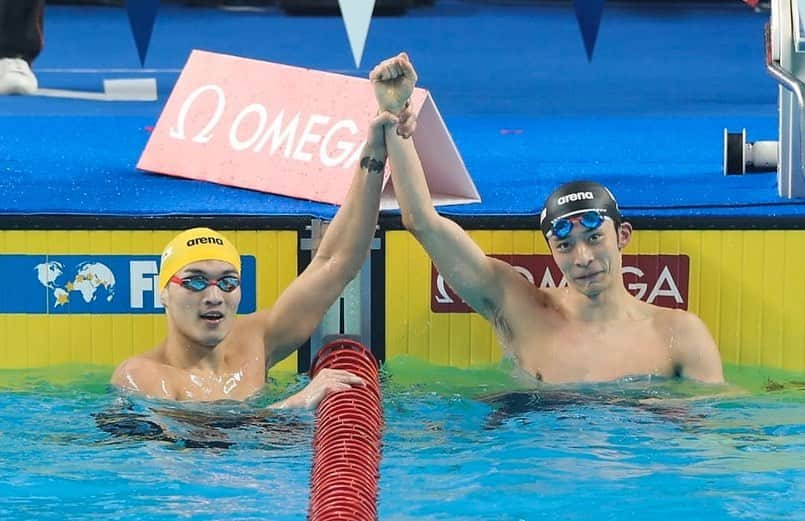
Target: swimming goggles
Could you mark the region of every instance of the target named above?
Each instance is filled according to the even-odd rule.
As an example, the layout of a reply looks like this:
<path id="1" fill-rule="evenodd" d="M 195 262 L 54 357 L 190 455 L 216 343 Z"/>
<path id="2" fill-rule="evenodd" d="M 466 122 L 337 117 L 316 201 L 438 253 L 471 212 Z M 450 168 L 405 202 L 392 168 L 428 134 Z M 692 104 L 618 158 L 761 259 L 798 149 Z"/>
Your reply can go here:
<path id="1" fill-rule="evenodd" d="M 220 290 L 228 293 L 233 291 L 239 287 L 241 282 L 237 276 L 231 275 L 222 277 L 216 280 L 210 280 L 200 276 L 195 276 L 183 278 L 174 275 L 168 280 L 194 292 L 200 292 L 211 286 L 217 286 Z"/>
<path id="2" fill-rule="evenodd" d="M 556 219 L 551 223 L 551 227 L 547 237 L 554 236 L 558 239 L 564 239 L 569 236 L 572 230 L 574 221 L 577 221 L 588 230 L 594 230 L 600 227 L 604 221 L 606 216 L 598 210 L 589 210 L 577 216 L 563 217 Z"/>

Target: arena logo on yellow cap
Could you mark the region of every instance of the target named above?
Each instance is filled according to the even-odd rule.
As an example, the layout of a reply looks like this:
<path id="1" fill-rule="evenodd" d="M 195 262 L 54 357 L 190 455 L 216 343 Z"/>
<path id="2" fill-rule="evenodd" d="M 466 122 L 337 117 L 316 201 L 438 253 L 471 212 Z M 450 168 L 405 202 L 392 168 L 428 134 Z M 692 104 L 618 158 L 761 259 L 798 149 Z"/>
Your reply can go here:
<path id="1" fill-rule="evenodd" d="M 218 260 L 231 264 L 237 272 L 241 273 L 241 257 L 234 245 L 223 235 L 209 228 L 201 227 L 187 230 L 179 234 L 169 242 L 162 253 L 159 280 L 160 288 L 164 288 L 168 283 L 170 278 L 184 267 L 191 263 L 208 260 Z"/>

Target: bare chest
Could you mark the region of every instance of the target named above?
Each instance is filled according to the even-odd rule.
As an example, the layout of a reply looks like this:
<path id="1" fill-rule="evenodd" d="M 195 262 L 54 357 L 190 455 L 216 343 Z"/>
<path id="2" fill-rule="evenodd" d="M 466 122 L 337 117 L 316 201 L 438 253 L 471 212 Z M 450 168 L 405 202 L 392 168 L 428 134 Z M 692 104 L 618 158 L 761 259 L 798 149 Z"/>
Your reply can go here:
<path id="1" fill-rule="evenodd" d="M 177 382 L 173 393 L 177 399 L 197 401 L 234 400 L 242 400 L 258 392 L 263 386 L 265 382 L 264 374 L 258 375 L 256 371 L 247 370 L 243 371 L 234 371 L 217 374 L 186 373 Z"/>
<path id="2" fill-rule="evenodd" d="M 601 325 L 577 324 L 568 323 L 556 328 L 535 328 L 526 335 L 519 335 L 512 348 L 521 368 L 533 376 L 544 381 L 556 383 L 608 381 L 632 375 L 648 375 L 671 376 L 675 373 L 671 352 L 670 339 L 655 329 L 650 320 Z"/>
<path id="3" fill-rule="evenodd" d="M 242 400 L 253 395 L 262 389 L 265 383 L 266 374 L 264 359 L 259 355 L 247 356 L 244 352 L 242 356 L 232 357 L 224 366 L 215 371 L 182 370 L 176 371 L 168 394 L 179 400 L 203 401 L 226 400 Z"/>

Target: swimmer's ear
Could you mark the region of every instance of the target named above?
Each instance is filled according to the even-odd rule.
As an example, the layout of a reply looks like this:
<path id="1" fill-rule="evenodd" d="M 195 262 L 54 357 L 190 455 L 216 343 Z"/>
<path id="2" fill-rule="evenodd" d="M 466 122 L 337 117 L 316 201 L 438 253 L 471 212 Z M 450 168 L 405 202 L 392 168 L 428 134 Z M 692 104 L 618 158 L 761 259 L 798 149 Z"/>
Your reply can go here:
<path id="1" fill-rule="evenodd" d="M 624 249 L 628 245 L 631 239 L 633 229 L 631 223 L 627 222 L 622 222 L 618 228 L 618 249 Z"/>

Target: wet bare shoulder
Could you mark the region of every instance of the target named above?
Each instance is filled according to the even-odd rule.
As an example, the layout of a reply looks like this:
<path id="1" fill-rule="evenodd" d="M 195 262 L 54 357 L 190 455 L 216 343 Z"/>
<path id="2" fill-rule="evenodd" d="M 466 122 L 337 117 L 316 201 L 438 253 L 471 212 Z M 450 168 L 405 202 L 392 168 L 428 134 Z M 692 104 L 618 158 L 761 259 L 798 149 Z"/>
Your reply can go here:
<path id="1" fill-rule="evenodd" d="M 232 333 L 239 333 L 252 334 L 271 318 L 273 308 L 264 308 L 251 313 L 238 316 Z"/>
<path id="2" fill-rule="evenodd" d="M 696 315 L 685 310 L 679 309 L 666 308 L 643 303 L 650 311 L 653 315 L 653 319 L 658 327 L 666 330 L 673 331 L 676 336 L 691 328 L 696 326 L 700 321 Z"/>
<path id="3" fill-rule="evenodd" d="M 672 357 L 679 368 L 681 376 L 707 383 L 724 383 L 724 378 L 719 349 L 712 335 L 704 321 L 694 313 L 682 310 L 669 310 L 670 327 L 673 335 L 671 343 L 672 349 Z"/>
<path id="4" fill-rule="evenodd" d="M 517 336 L 517 332 L 526 330 L 551 314 L 560 310 L 561 289 L 555 288 L 541 288 L 512 266 L 501 261 L 500 269 L 505 280 L 503 301 L 498 313 L 495 317 L 494 326 L 504 341 L 512 340 Z"/>
<path id="5" fill-rule="evenodd" d="M 684 311 L 668 308 L 646 303 L 641 301 L 637 301 L 638 304 L 632 318 L 636 320 L 645 319 L 650 320 L 655 330 L 663 336 L 670 338 L 674 335 L 681 317 L 679 313 L 684 313 Z"/>
<path id="6" fill-rule="evenodd" d="M 555 307 L 555 303 L 558 295 L 556 288 L 541 288 L 515 267 L 503 261 L 496 260 L 496 267 L 504 281 L 505 293 L 506 297 L 515 300 L 514 304 L 521 306 L 525 303 L 524 300 L 533 306 L 546 307 Z"/>
<path id="7" fill-rule="evenodd" d="M 712 343 L 712 338 L 708 328 L 700 317 L 691 312 L 679 309 L 669 310 L 670 321 L 678 341 L 683 344 L 698 345 L 702 343 L 708 344 Z"/>
<path id="8" fill-rule="evenodd" d="M 272 313 L 273 308 L 265 308 L 252 313 L 239 316 L 229 335 L 224 341 L 223 346 L 229 365 L 239 366 L 257 359 L 265 362 L 267 354 L 271 352 L 273 347 L 266 345 L 272 329 L 275 325 Z"/>
<path id="9" fill-rule="evenodd" d="M 114 372 L 110 383 L 123 390 L 154 397 L 170 398 L 172 394 L 169 383 L 170 377 L 169 373 L 170 368 L 155 359 L 154 355 L 150 352 L 145 354 L 133 357 L 120 364 Z"/>

